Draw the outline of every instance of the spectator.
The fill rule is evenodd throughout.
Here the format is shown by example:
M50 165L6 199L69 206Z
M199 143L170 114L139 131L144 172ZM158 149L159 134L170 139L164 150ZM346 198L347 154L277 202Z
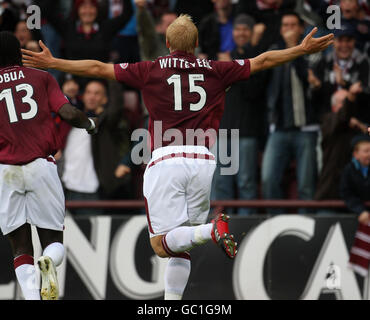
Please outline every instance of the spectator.
M130 0L132 8L132 14L126 25L121 29L118 32L113 38L111 46L110 60L114 63L124 62L127 63L134 63L141 60L139 43L138 41L136 4L134 0ZM135 129L140 126L141 122L142 110L140 107L140 92L128 86L123 86L123 92L125 104L125 116L130 122L132 129ZM127 8L123 0L106 0L108 4L108 16L112 18L116 18L122 15L127 9Z
M138 30L138 36L142 60L154 60L158 57L167 55L169 52L166 46L166 33L167 27L178 17L174 12L163 11L156 24L151 13L148 8L148 0L135 0L136 10L136 15ZM142 188L137 187L141 184L138 182L142 180L145 169L145 166L140 166L134 167L129 155L125 155L122 159L115 172L116 178L123 178L130 172L136 182L137 190L134 191L138 198L143 199ZM144 119L143 123L143 127L147 127L148 118L148 114L143 100L141 98ZM136 129L133 126L132 129Z
M347 206L350 211L358 215L358 226L350 252L349 266L360 275L364 277L368 276L370 257L369 242L370 234L370 212L365 205L365 201L370 201L370 176L369 172L370 160L370 137L366 135L354 137L352 142L353 150L353 157L351 162L347 164L343 172L340 186L341 190L341 195Z
M365 18L365 12L361 5L360 0L341 0L340 5L342 16L342 23L350 24L355 31L356 41L356 47L361 51L367 51L370 40L370 21Z
M323 27L324 25L324 20L320 14L321 14L321 10L323 3L321 0L308 1L306 0L297 0L297 4L295 10L301 17L302 19L310 25L313 25L319 27Z
M284 14L291 11L295 8L296 4L296 0L239 0L236 10L238 14L241 13L245 13L253 16L258 24L261 23L265 25L266 29L260 42L261 50L265 51L269 49L271 45L275 44L280 35L279 32L282 16Z
M361 8L359 2L359 0L340 0L340 7L343 19L348 21L352 20L356 20L360 17L359 16Z
M109 105L103 106L103 108L96 108L94 111L99 118L99 135L92 136L92 151L94 160L94 164L100 185L100 198L113 200L116 199L131 199L133 195L130 171L130 167L124 176L120 175L120 179L116 178L115 173L116 168L123 157L129 158L130 144L130 138L128 125L123 118L123 103L121 91L121 86L116 81L109 81ZM131 162L127 162L127 166L133 166Z
M153 18L157 21L164 13L171 11L173 11L175 6L174 2L177 2L177 0L147 0L149 9L152 14Z
M199 25L202 19L213 11L213 4L214 0L201 0L203 1L195 0L177 0L175 6L174 11L177 15L182 14L186 14L190 15L193 19L193 20L196 25Z
M370 19L370 1L368 0L359 0L361 8L363 9L363 17L364 15L365 19L369 19L368 20Z
M226 95L225 102L225 111L220 124L220 129L225 129L229 131L233 129L239 129L239 172L235 175L220 175L219 168L217 170L214 179L214 197L218 200L225 200L234 199L237 195L239 199L246 200L256 199L258 195L258 159L259 141L265 132L264 118L266 110L266 92L267 72L263 72L252 75L249 80L236 83L230 88ZM234 20L233 34L233 38L237 48L231 52L230 59L244 59L253 57L259 54L257 49L258 39L254 39L254 47L251 40L257 36L253 36L253 30L255 26L253 18L245 14L241 14ZM248 208L240 208L237 214L246 214L255 213L255 210ZM231 146L231 141L229 137L227 141L227 146Z
M298 198L304 200L311 200L314 196L317 172L316 155L316 148L319 126L317 116L317 111L310 102L308 94L308 62L304 56L290 63L273 69L269 87L268 101L270 132L264 154L262 166L262 190L264 199L284 199L283 191L281 186L284 173L292 158L296 160L296 172L298 187ZM275 48L280 49L291 47L299 43L304 31L303 22L296 13L288 13L282 16L281 31L282 39ZM281 213L283 210L271 210L276 213Z
M353 154L352 162L348 163L344 170L341 178L340 189L341 196L350 212L358 214L358 219L360 223L366 224L370 222L370 215L364 204L366 201L370 201L370 176L369 172L370 160L370 137L367 135L357 136L352 140Z
M64 163L64 159L62 150L65 146L68 135L72 127L66 122L61 119L59 115L55 114L52 114L54 119L55 124L57 129L57 134L59 138L59 142L58 151L54 156L57 163L58 173L61 179L63 173ZM71 104L76 107L80 110L83 110L83 104L78 95L79 91L79 86L77 82L73 79L71 75L68 76L64 82L62 86L62 91L68 99Z
M26 20L26 19L28 15L27 10L28 6L32 5L33 4L33 0L6 0L3 2L7 2L9 3L14 7L16 7L17 12L17 16L18 16L20 20Z
M39 0L43 14L59 33L64 41L64 54L67 59L98 59L105 62L109 60L109 56L110 44L113 38L122 27L125 26L132 16L132 9L131 0L124 0L124 5L125 9L122 14L112 19L105 19L99 22L98 17L99 8L97 0L77 0L74 5L73 14L71 18L66 19L58 14L57 7L57 1ZM86 80L79 79L80 86L86 84Z
M355 99L362 89L359 82L352 85L349 91L342 89L334 93L332 100L332 112L326 114L321 123L322 141L321 145L323 153L323 167L319 176L317 188L315 195L315 200L323 200L340 199L339 187L341 175L346 164L350 161L351 155L351 149L350 144L353 137L357 134L367 132L367 126L356 118L358 111L358 106ZM321 212L329 213L328 209Z
M166 45L166 32L167 28L177 17L176 13L168 12L163 13L159 20L160 21L156 24L150 12L147 7L147 0L135 0L138 28L138 32L141 55L143 60L154 60L160 56L168 55L169 51ZM143 114L147 118L148 113L143 101L141 98ZM125 167L121 167L122 172L126 171ZM126 162L121 165L126 166Z
M71 75L67 75L65 80L62 85L62 91L68 99L71 104L77 108L82 111L84 110L84 106L80 96L79 95L79 84ZM58 167L58 171L62 177L62 174L64 157L62 157L62 149L66 145L66 141L71 128L71 126L60 118L58 115L53 115L54 117L58 132L58 135L60 139L60 143L59 150L55 157Z
M84 105L81 97L79 93L80 89L79 84L71 74L66 74L64 81L62 85L62 91L68 99L71 104L77 108L82 111L84 110ZM71 128L67 123L57 116L56 119L56 123L59 130L59 134L61 141L61 148L64 148L68 134ZM61 157L62 152L59 152Z
M39 46L36 40L37 40L32 33L31 30L28 29L26 21L21 21L17 23L14 34L19 41L21 45L21 48L23 48L34 51L38 52L41 51Z
M160 41L164 44L165 48L166 51L162 51L163 55L167 55L169 51L165 44L166 42L166 31L169 25L177 18L177 14L176 14L172 12L165 12L160 18L158 22L155 26L155 29Z
M341 23L350 23L355 30L357 39L356 46L359 50L365 49L364 46L369 40L369 30L370 24L369 20L370 16L370 2L367 0L310 0L304 2L309 2L314 9L318 10L322 17L323 21L327 21L329 15L326 11L328 6L333 5L340 6L341 14Z
M115 170L123 155L127 153L129 149L129 139L122 120L123 107L120 86L116 83L109 83L112 98L110 102L109 107L105 107L108 101L105 87L103 83L99 81L93 80L87 85L83 95L84 111L91 116L98 116L100 125L100 134L93 137L86 135L80 135L72 128L68 135L65 148L63 152L64 158L64 168L62 178L65 188L67 200L91 200L106 199L129 198L130 193L129 186L129 176L125 179L118 179L114 176ZM75 213L91 213L91 210L80 209L72 211ZM76 148L80 151L75 153Z
M65 147L63 151L64 165L62 177L62 181L65 188L65 194L66 200L99 200L100 198L98 191L99 187L99 182L93 159L92 148L92 141L91 136L82 134L71 128L68 134ZM92 115L94 114L88 110L102 109L107 100L105 93L105 89L103 85L94 82L87 85L83 96L83 101L85 105L85 113ZM75 214L89 214L92 210L84 209L79 209L70 211ZM74 151L79 149L79 153ZM101 213L99 211L95 213Z
M21 48L25 48L27 43L33 40L33 37L31 31L28 29L26 21L21 21L17 23L14 34L19 41L21 46Z
M13 32L17 23L19 20L19 11L12 3L8 1L0 0L0 31L8 31Z
M204 59L216 60L224 53L228 53L235 49L235 45L232 34L234 16L232 2L231 0L213 0L215 12L210 14L203 18L199 26L199 41L200 51L199 58Z
M48 22L44 15L42 19L41 33L43 38L43 42L48 46L54 56L59 57L61 56L61 47L62 45L61 36L51 23ZM59 1L54 8L58 13L60 15L65 19L68 17L72 9L74 0L65 0L63 1ZM57 79L63 78L61 72L54 70L48 70L52 75ZM46 0L37 0L35 4L42 4L42 1Z
M71 75L67 75L65 81L63 82L62 89L63 93L67 96L71 104L81 110L83 110L83 104L79 96L79 87L78 83Z
M327 12L327 7L332 4L334 4L332 0L297 0L296 12L300 14L305 21L312 25L319 26L324 26L329 16Z
M135 0L130 0L133 8L133 13L130 19L124 27L120 30L118 32L113 39L112 46L111 61L116 63L123 61L127 63L132 63L140 61L140 52L138 40L136 11ZM115 18L121 15L126 8L124 6L122 0L109 0L109 18Z
M142 58L144 60L154 60L160 56L164 56L168 54L168 49L166 46L166 32L167 28L177 17L176 13L168 12L163 14L160 18L158 23L156 24L147 7L147 0L134 0L137 7L137 17L139 40Z
M344 89L348 90L353 83L360 82L364 92L358 96L358 101L360 105L367 105L368 96L366 97L369 92L369 63L367 57L355 48L355 32L351 25L347 24L343 24L341 30L335 30L334 50L321 58L313 70L314 75L318 80L313 86L313 95L314 103L318 105L322 115L330 111L330 100L335 91L339 89ZM367 122L366 119L361 119Z

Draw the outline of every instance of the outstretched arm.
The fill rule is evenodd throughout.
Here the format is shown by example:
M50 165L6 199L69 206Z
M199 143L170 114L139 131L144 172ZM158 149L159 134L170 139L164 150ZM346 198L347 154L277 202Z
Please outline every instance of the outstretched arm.
M22 55L22 61L24 66L42 69L55 69L64 72L86 77L101 78L112 80L116 80L115 75L114 68L113 64L104 63L96 60L69 60L54 58L50 51L45 45L42 41L39 41L40 47L42 48L42 52L39 53L30 51L22 48L23 57Z
M288 49L280 50L274 50L266 52L254 58L250 59L251 73L253 73L277 66L293 60L297 58L306 54L310 54L318 52L324 50L333 43L334 34L330 34L319 38L312 38L318 29L315 27L304 39L301 44Z

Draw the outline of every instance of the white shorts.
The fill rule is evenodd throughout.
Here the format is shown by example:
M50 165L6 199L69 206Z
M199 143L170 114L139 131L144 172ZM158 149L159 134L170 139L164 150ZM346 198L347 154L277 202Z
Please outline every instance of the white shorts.
M193 225L205 223L209 214L210 204L210 196L212 180L216 166L216 162L214 156L206 147L198 146L169 146L154 150L151 161L149 163L144 174L144 180L143 191L145 199L149 233L151 237L164 234L177 227L185 223L189 223Z
M42 228L51 230L62 231L64 227L65 207L65 201L63 189L57 171L57 167L52 156L47 159L40 158L22 166L12 165L0 164L0 227L3 234L5 235L15 230L26 223Z

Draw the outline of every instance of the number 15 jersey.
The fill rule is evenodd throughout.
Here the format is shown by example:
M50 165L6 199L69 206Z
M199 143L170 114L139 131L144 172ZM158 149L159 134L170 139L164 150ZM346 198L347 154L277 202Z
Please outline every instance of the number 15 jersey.
M44 71L18 66L11 66L0 69L0 164L23 165L28 163L38 158L45 158L55 153L59 143L55 125L51 112L57 113L62 106L68 102L67 98L62 93L55 79L48 73Z
M139 62L134 64L123 63L114 65L116 79L142 91L143 99L149 114L149 129L151 140L151 149L161 146L166 146L172 141L163 141L163 134L169 129L177 129L182 134L183 140L182 144L187 144L186 137L186 129L201 129L205 131L211 129L218 130L224 107L225 93L227 88L234 82L247 79L250 74L250 63L249 59L226 62L197 59L194 55L179 51L175 51L168 56L160 57L154 61ZM154 121L160 121L162 136L158 142L158 133L154 131Z

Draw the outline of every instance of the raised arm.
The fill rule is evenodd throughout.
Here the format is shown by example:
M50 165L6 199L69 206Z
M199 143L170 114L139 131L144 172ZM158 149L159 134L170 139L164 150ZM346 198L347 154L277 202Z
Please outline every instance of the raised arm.
M123 10L122 14L114 18L109 19L105 20L102 24L102 28L103 28L106 35L107 36L112 38L129 22L132 17L134 10L133 12L133 7L131 1L132 0L124 0L123 3Z
M319 38L312 38L318 29L315 27L304 39L301 44L287 49L281 50L274 50L266 52L254 58L250 59L251 73L253 73L274 67L286 63L306 54L310 54L318 52L324 50L333 43L334 34L330 34Z
M39 41L40 47L42 48L42 52L39 53L30 51L22 48L23 57L22 61L24 66L42 69L53 69L68 73L74 74L80 76L97 78L102 78L110 80L116 80L115 75L114 68L114 64L103 63L99 61L95 60L69 60L61 59L53 57L49 49L45 45L42 41Z
M42 13L42 17L47 19L47 22L51 24L55 29L58 33L64 36L68 29L67 27L66 29L66 24L68 23L68 19L64 19L62 15L60 14L59 9L59 2L61 1L39 0L35 0L34 4L39 6L40 8Z
M158 51L158 41L159 41L157 33L155 29L155 24L154 20L149 11L146 7L147 1L145 0L135 0L135 2L137 9L136 13L138 33L139 42L142 56L144 60L154 60L160 55Z

